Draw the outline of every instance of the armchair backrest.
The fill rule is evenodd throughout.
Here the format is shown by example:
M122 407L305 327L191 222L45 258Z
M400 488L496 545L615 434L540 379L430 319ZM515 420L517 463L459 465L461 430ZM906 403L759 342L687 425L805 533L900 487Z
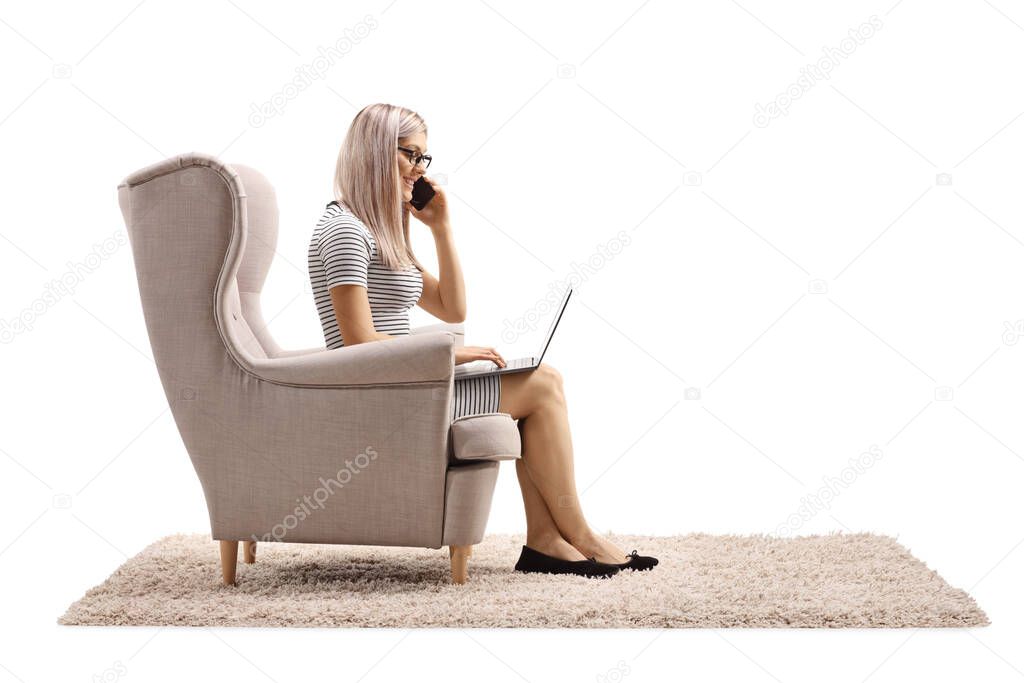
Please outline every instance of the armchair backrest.
M118 187L119 201L133 251L143 310L157 365L184 378L203 368L209 370L221 353L264 358L275 356L280 350L266 326L258 300L277 246L278 213L275 192L264 176L247 167L227 165L208 155L194 153L175 156L129 175Z
M269 532L293 516L296 502L338 471L340 463L372 446L380 457L326 504L287 531L287 541L438 546L442 537L448 448L448 413L452 392L452 379L320 389L268 380L253 368L279 369L283 354L265 326L258 299L277 245L278 213L274 191L265 177L248 167L227 165L208 155L193 153L176 156L131 174L118 187L119 203L128 229L144 316L155 362L176 424L202 485L215 539L238 539ZM365 354L367 350L329 350L310 349L310 359L339 364L343 353Z

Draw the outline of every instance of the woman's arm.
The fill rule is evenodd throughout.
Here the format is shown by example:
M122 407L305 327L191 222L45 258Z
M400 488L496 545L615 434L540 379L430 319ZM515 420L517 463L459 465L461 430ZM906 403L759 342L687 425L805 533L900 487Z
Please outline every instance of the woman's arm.
M423 290L418 304L427 311L444 322L455 323L464 322L466 315L465 290L463 276L455 246L450 224L446 194L443 188L426 175L421 178L429 183L434 191L433 197L422 209L416 210L409 201L404 203L411 215L429 227L434 239L440 273L439 279L427 272L423 271Z
M428 272L423 271L423 291L417 304L442 321L452 323L464 322L466 318L466 309L464 279L450 228L447 221L431 228L435 242L440 272L440 281Z
M368 299L367 289L361 285L349 284L343 284L333 287L329 290L332 304L344 346L350 346L369 341L392 339L393 335L377 332L373 324L371 308Z
M374 327L366 289L359 285L344 284L336 286L330 289L332 303L344 344L347 347L370 341L393 339L394 335L376 332ZM506 363L504 359L493 347L459 346L454 349L454 364L460 364L477 360L491 360L500 367L505 367Z

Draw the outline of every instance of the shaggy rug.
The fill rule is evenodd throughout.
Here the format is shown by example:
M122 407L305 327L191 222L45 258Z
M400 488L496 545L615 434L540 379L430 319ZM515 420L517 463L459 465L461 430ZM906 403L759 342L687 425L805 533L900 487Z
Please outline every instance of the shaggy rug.
M490 535L472 550L467 584L450 585L448 549L260 543L255 565L238 564L237 586L221 586L218 545L207 535L174 535L159 540L123 564L107 580L70 606L58 623L70 625L280 626L295 627L429 627L718 628L741 627L824 628L875 627L964 627L989 625L988 617L965 591L954 588L891 537L865 533L794 537L711 535L701 533L670 537L609 535L620 547L659 557L660 565L647 572L626 571L607 579L514 573L524 536Z

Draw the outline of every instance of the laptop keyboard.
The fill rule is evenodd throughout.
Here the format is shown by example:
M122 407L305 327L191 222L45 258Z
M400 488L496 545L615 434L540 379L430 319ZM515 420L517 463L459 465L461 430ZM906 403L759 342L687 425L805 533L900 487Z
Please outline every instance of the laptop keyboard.
M470 373L493 372L502 369L492 361L488 360L477 360L455 366L455 375ZM526 357L506 361L506 368L514 368L531 367L533 364L533 357Z

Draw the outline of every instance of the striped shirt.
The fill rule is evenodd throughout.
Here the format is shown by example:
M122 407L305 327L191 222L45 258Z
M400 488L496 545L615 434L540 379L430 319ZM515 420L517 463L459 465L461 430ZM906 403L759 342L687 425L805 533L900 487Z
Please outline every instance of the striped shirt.
M366 287L375 331L397 336L410 334L409 310L417 303L422 293L422 275L414 265L403 271L392 271L382 264L374 237L366 225L347 208L332 200L316 226L308 249L308 268L316 307L321 321L326 347L330 349L343 347L343 340L334 311L329 291L332 287L343 284L354 284Z

